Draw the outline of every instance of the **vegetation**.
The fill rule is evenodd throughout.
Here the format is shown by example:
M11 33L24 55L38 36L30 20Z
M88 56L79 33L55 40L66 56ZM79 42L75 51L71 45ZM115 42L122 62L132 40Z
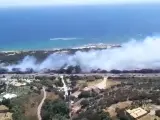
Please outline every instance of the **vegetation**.
M12 103L13 101L9 99L6 99L2 100L1 104L5 105L6 106L11 110L9 111L13 113L12 118L14 120L27 120L24 114L24 110L23 106L22 106L19 104Z
M10 99L5 99L0 103L4 105L5 105L9 108L11 113L13 113L12 118L13 116L13 120L36 120L37 118L37 113L36 115L38 104L39 106L40 101L42 98L42 96L38 94L34 93L29 93L31 94L23 95L21 96L16 98Z
M94 92L93 91L87 92L83 92L79 95L79 99L84 98L86 99L81 102L81 105L83 109L75 119L76 120L80 120L83 118L85 118L87 120L93 120L96 118L97 120L100 119L95 117L100 116L102 115L100 114L104 112L98 112L101 110L111 106L111 105L116 104L119 102L129 101L127 100L129 100L133 102L131 106L129 107L137 107L150 103L158 105L160 104L160 91L159 93L160 87L160 82L158 77L152 78L143 77L139 78L133 77L134 78L125 77L127 78L124 77L120 78L112 78L113 80L122 82L121 83L121 84L116 85L103 91L102 93L93 95ZM118 118L121 119L126 119L125 116L122 116ZM160 112L158 110L156 113L156 114L158 117ZM91 117L95 116L94 117L94 118ZM92 110L92 114L91 112Z
M11 112L13 112L12 118L14 119L12 120L27 120L27 119L24 115L23 108L21 106L17 105L16 105L12 107Z
M69 118L69 109L67 105L64 101L60 99L55 99L57 100L46 100L42 108L42 116L43 120L68 120Z
M160 84L159 77L150 78L144 77L139 78L133 77L118 77L116 78L112 78L112 81L120 81L121 84L119 84L105 90L100 91L100 93L96 93L94 90L86 91L81 91L81 94L75 99L76 103L79 99L83 100L80 103L82 109L78 115L73 116L73 120L109 120L111 119L108 113L104 112L103 109L105 109L113 104L117 104L116 103L130 100L132 103L131 107L138 107L151 101L150 103L160 105ZM39 91L42 87L44 85L48 87L47 89L49 92L53 92L53 91L61 97L58 99L54 100L46 100L42 108L42 112L41 112L43 120L68 120L69 118L69 107L66 102L62 100L64 93L53 88L53 85L57 86L61 86L63 85L60 79L56 80L54 76L36 76L36 80L37 79L41 80L36 82L31 83L30 87L32 90L36 90ZM30 93L23 95L20 97L9 100L4 100L0 103L7 106L13 114L13 120L35 120L35 118L31 116L29 118L27 111L33 112L32 109L35 108L41 99L34 99L33 101L34 96L39 96L42 94L31 93L34 91L30 91ZM71 83L72 87L77 85L77 80L81 80L90 81L98 79L102 79L102 77L100 76L78 76L74 75L76 76L69 76L65 78L71 78ZM124 111L121 110L117 110L118 116L117 114L117 119L123 120L126 119L124 116L120 116L120 113ZM158 109L156 112L156 116L160 116L160 112ZM78 91L79 89L75 87L74 91ZM12 90L15 90L17 88L12 87ZM1 87L5 87L4 83ZM115 70L111 72L118 72ZM86 85L85 83L83 87L87 86ZM32 100L29 99L32 98Z
M160 110L157 110L156 112L156 116L160 117Z
M98 111L94 111L94 110L90 108L91 109L89 109L86 111L81 113L77 116L72 119L75 120L111 120L111 119L108 113L103 112L102 110Z

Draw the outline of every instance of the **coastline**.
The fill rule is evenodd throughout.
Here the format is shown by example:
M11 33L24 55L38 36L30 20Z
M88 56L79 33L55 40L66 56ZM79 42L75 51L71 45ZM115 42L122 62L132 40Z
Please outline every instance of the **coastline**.
M55 48L51 49L47 48L45 49L35 49L21 50L4 50L0 51L0 53L16 53L14 54L18 53L16 54L23 52L30 52L43 51L47 52L52 51L52 52L57 51L61 51L72 50L76 50L91 49L108 49L112 48L121 47L121 45L119 44L110 44L98 43L96 44L89 44L81 46L75 47L61 48Z
M18 64L19 62L25 60L23 59L27 57L27 56L30 57L36 58L36 62L39 63L41 63L48 58L48 56L52 55L53 54L65 54L72 55L79 51L82 52L87 52L93 50L103 50L108 49L117 48L121 47L121 45L115 44L104 44L100 43L98 44L91 44L83 46L70 48L52 49L47 49L31 50L19 50L19 51L17 50L13 51L15 50L9 51L11 50L7 51L0 51L0 67L3 64L7 66L8 65L14 64Z

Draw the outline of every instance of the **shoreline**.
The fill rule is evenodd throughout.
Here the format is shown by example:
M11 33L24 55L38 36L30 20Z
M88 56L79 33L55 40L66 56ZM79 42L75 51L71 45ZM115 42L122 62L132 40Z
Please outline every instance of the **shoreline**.
M18 51L18 50L13 51L15 50L4 51L0 51L0 66L2 62L4 64L6 65L15 64L16 64L21 61L27 56L30 56L36 58L38 63L40 63L44 61L49 55L54 54L65 54L72 55L79 51L80 52L87 52L93 50L104 50L118 48L122 46L118 44L106 44L100 43L98 44L89 44L85 46L76 47L70 48L66 48L58 49L60 48L54 49L48 49L40 50L42 49L36 50L22 50Z
M43 51L47 52L54 51L52 52L56 51L60 51L71 50L76 50L91 49L108 49L112 48L121 47L121 45L119 44L110 44L98 43L96 44L89 44L81 46L75 47L61 48L57 48L49 49L45 48L47 49L30 49L26 50L28 49L24 50L0 50L0 53L15 53L28 52L32 52Z

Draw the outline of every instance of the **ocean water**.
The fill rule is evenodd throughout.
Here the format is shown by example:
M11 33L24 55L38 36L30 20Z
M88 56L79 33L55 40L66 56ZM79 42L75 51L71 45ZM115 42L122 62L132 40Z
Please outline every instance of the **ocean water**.
M18 50L41 49L64 48L80 46L91 43L109 43L107 44L122 43L128 41L133 38L137 40L143 40L146 36L150 36L159 35L160 31L160 5L115 5L109 6L75 6L51 7L17 8L0 8L0 50Z

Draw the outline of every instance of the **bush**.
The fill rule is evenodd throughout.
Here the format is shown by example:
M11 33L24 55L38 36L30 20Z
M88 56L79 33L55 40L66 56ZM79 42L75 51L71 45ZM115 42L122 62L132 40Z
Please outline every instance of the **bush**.
M92 109L90 109L80 114L77 118L73 119L74 120L111 120L109 114L102 111L98 112L94 112L94 110Z
M82 91L80 95L79 94L78 98L86 98L91 97L91 95L90 91Z
M15 106L12 108L13 116L12 114L13 120L26 120L25 116L24 115L21 107L19 106Z
M59 99L53 101L49 100L46 100L42 108L42 116L43 120L53 120L51 119L58 120L64 120L69 118L69 109L66 103L63 101Z
M85 107L89 105L89 101L87 100L82 100L80 104L83 106L81 107Z
M160 117L160 110L156 110L156 116Z

